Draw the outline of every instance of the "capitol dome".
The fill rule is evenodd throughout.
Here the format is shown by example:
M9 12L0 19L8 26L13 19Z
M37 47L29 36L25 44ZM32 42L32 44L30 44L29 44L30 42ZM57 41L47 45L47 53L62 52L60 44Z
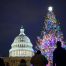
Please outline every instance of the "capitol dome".
M9 56L12 57L32 57L34 55L33 48L31 47L33 47L31 42L29 38L26 36L24 32L24 28L22 27L21 26L20 33L14 40L11 46L11 49L9 51Z

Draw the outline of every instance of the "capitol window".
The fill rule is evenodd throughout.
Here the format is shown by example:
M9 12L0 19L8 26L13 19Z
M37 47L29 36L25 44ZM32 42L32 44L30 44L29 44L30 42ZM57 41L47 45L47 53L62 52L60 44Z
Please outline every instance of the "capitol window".
M15 54L18 55L18 51L17 50Z

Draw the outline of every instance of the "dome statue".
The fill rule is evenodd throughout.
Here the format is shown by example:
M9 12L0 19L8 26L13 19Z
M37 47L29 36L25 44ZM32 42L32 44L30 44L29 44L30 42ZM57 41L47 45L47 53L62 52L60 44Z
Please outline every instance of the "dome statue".
M33 46L29 38L25 35L23 25L20 30L20 34L15 38L11 46L11 49L9 51L9 57L32 57L34 54L33 47L32 49Z

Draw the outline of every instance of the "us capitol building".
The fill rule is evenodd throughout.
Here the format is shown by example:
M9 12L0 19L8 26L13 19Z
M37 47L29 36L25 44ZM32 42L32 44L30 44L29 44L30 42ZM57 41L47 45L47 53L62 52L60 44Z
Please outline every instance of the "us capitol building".
M33 46L30 40L26 35L24 32L24 30L23 25L20 30L20 34L16 37L11 45L11 49L9 51L9 57L3 57L5 64L5 66L18 66L20 62L21 59L23 59L27 62L27 66L31 65L30 64L30 60L31 58L34 54L33 47L32 49Z

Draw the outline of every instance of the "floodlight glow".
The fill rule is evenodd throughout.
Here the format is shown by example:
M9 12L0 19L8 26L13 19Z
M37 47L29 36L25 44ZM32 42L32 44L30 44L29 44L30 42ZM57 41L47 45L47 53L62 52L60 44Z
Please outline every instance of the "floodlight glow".
M49 9L48 10L51 12L53 11L53 7L51 6L47 8Z

